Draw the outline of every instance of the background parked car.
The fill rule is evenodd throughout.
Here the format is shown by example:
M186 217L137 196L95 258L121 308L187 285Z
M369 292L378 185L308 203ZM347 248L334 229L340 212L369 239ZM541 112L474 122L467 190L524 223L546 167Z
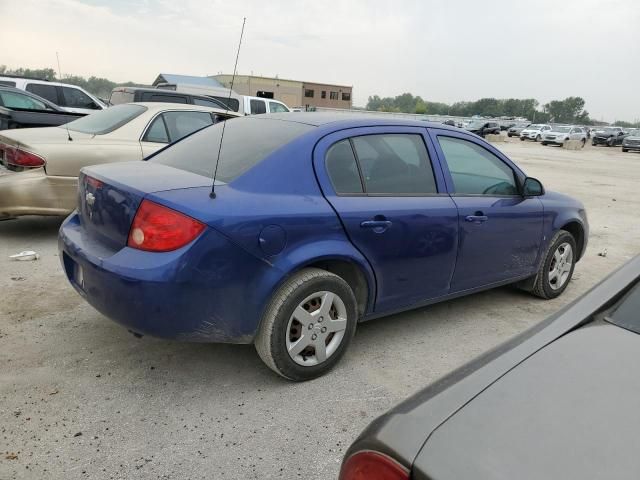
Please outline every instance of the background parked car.
M339 480L375 478L398 480L420 479L441 480L467 479L484 480L507 479L636 479L640 470L640 458L637 454L640 418L640 377L636 369L640 360L640 257L636 257L567 308L540 324L455 371L419 392L370 424L346 452Z
M496 121L473 120L464 128L469 132L474 133L482 137L486 136L488 134L492 134L499 135L501 130L499 125Z
M35 94L52 102L68 112L88 114L108 107L103 102L79 86L33 78L4 75L0 75L0 84L13 87Z
M538 142L542 140L542 136L546 133L551 131L552 126L545 124L533 124L522 130L520 134L520 140L523 141L528 139Z
M60 127L6 130L0 132L0 168L4 174L0 176L0 219L26 215L66 215L75 208L77 201L77 179L79 171L84 166L105 163L139 160L153 153L167 145L199 129L237 114L225 114L224 110L188 105L157 103L134 103L115 106L84 117Z
M551 128L551 130L544 133L542 139L542 145L556 145L563 146L566 141L573 140L581 141L583 148L586 143L586 133L581 127L575 126L564 126L556 125Z
M36 127L55 126L64 124L83 116L82 114L67 112L47 100L30 93L11 87L0 86L0 130L30 127Z
M629 135L624 137L622 144L622 152L635 151L640 151L640 129L634 129L629 132Z
M157 102L170 103L189 104L215 108L226 109L225 104L211 97L186 93L164 89L151 88L129 87L115 87L112 91L109 101L110 105L116 105L125 103L142 102Z
M60 256L71 284L100 312L137 333L201 342L253 343L267 366L287 379L301 381L323 375L339 361L355 332L357 322L515 282L540 298L554 298L562 294L586 246L589 231L583 205L575 199L544 190L540 182L527 176L502 153L474 134L439 124L361 116L347 119L341 114L296 113L245 117L228 122L212 199L214 161L224 126L213 126L193 134L143 162L91 166L81 170L78 210L60 228Z
M517 124L509 128L507 132L508 137L519 136L523 130L531 125L530 123L524 123L522 124Z
M592 146L601 145L605 145L609 147L621 145L625 136L623 129L620 127L605 127L597 130L592 138Z

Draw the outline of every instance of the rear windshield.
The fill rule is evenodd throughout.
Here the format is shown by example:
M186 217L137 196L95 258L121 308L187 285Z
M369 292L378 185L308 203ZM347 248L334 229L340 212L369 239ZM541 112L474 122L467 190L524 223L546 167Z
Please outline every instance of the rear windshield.
M209 177L213 176L223 125L226 124L221 154L216 179L228 183L254 166L276 150L315 127L299 123L253 117L243 117L222 122L202 130L163 150L148 160Z
M95 135L99 135L109 133L124 125L147 110L147 108L141 105L123 104L111 107L86 116L65 125L69 130Z

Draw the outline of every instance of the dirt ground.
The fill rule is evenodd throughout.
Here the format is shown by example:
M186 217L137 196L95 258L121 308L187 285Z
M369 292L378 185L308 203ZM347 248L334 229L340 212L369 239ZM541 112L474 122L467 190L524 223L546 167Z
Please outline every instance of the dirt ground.
M336 478L344 450L370 421L407 396L479 354L530 327L574 299L640 251L640 154L622 154L619 148L589 147L575 152L517 140L496 145L551 190L563 191L584 201L592 228L588 250L564 296L552 301L543 301L508 287L361 324L349 352L335 370L323 378L299 385L278 378L260 362L252 346L186 344L148 338L138 339L88 306L66 282L57 257L56 236L60 218L27 218L0 223L0 479L34 478L167 479ZM12 262L7 256L26 249L38 250L42 258L34 262ZM597 255L606 248L606 257Z

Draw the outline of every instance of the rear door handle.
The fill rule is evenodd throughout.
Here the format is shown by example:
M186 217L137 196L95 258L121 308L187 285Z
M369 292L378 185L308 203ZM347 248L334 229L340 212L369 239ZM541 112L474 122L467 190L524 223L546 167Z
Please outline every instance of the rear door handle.
M360 223L361 228L369 228L373 229L377 233L381 233L387 230L392 224L392 222L388 220L367 220Z
M479 223L483 223L487 221L488 221L488 216L484 215L470 215L465 217L465 220L468 222Z

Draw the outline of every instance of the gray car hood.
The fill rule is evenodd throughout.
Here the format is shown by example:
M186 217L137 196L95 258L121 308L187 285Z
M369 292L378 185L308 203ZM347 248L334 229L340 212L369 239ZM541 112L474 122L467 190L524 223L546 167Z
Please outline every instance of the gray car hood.
M534 354L479 394L432 433L414 463L414 478L427 478L435 480L462 479L520 479L636 479L640 477L640 376L637 369L640 364L640 337L635 333L601 321L571 332Z

